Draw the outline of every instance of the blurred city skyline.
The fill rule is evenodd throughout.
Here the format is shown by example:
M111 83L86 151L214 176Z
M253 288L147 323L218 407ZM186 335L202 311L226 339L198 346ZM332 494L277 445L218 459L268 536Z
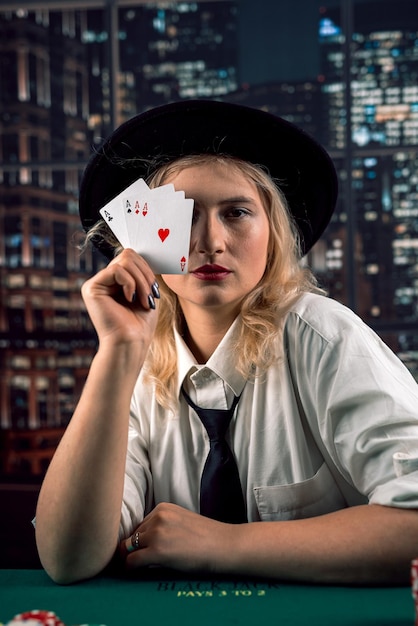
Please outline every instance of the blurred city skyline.
M32 535L26 531L27 520L33 517L39 484L76 406L98 343L80 295L81 284L104 262L100 254L89 248L81 255L76 245L81 232L78 210L79 180L88 158L116 122L168 100L202 96L241 103L282 115L322 141L334 158L340 182L340 196L333 220L307 260L330 296L352 307L398 355L418 381L418 0L214 0L196 8L194 1L146 3L122 0L123 8L117 9L115 0L0 0L0 494L10 515L4 518L0 534L3 541L2 566L39 566ZM348 46L342 28L350 7L355 9L352 40ZM366 26L358 7L367 3L372 8ZM319 38L319 9L323 4L326 18Z
M320 14L320 0L263 0L256 4L246 0L125 4L114 12L104 0L100 9L92 0L68 0L40 3L29 0L22 9L0 0L0 39L3 49L0 61L0 177L0 361L0 428L29 434L31 443L18 443L12 431L9 466L24 468L23 458L43 468L54 446L31 437L31 431L66 427L83 384L97 342L80 296L80 286L104 259L90 249L81 257L73 241L80 233L78 197L80 175L90 155L115 124L147 108L178 99L201 97L223 99L260 108L286 117L320 140L335 160L340 181L340 197L333 221L307 260L331 296L350 306L374 328L418 377L418 3L413 0L328 1ZM351 43L348 47L344 34L349 6L355 8ZM18 456L13 448L24 446Z
M241 83L252 85L280 81L299 81L315 79L320 71L320 53L318 35L320 8L324 6L329 8L341 5L339 0L260 0L256 3L252 0L237 0L238 10L238 57ZM17 10L19 6L35 10L38 3L34 0L0 0L0 12L4 10ZM58 11L69 6L68 0L46 0L42 5ZM128 0L125 5L136 9L144 5L158 6L158 0L138 0L137 4L132 0ZM379 4L383 0L343 0L355 6L361 4ZM93 2L90 8L88 0L84 2L80 1L76 4L79 9L97 8L97 3ZM166 7L177 2L165 2ZM125 6L123 0L119 6Z

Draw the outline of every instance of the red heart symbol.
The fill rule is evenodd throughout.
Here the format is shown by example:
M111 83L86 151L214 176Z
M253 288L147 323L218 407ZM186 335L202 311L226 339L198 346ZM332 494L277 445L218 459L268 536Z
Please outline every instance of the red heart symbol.
M160 229L158 230L158 234L162 242L167 238L170 232L171 231L167 228L165 229Z

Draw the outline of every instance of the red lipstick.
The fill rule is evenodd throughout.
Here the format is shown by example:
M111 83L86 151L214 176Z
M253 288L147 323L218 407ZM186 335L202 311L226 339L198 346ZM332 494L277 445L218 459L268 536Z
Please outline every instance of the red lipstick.
M190 272L196 277L201 280L212 281L220 281L226 278L232 271L220 265L214 264L206 264Z

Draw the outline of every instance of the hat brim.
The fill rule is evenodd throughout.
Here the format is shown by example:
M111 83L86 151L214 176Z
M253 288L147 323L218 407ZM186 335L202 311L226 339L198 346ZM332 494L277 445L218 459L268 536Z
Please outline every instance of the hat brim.
M323 233L329 222L335 207L338 189L337 178L333 162L323 147L301 129L281 118L257 109L229 103L210 100L191 100L172 103L150 110L127 121L114 131L88 163L81 181L79 203L80 216L83 227L87 232L100 218L99 210L136 180L149 176L149 161L161 162L192 154L212 153L227 154L265 167L283 192L300 234L302 253L306 254ZM110 251L104 245L101 252L110 257Z

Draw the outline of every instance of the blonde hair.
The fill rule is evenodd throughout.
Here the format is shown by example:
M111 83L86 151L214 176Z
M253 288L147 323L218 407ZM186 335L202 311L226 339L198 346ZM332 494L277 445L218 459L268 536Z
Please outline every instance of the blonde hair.
M237 356L236 368L245 378L252 378L257 367L261 373L283 357L282 338L286 313L303 291L319 291L315 278L308 268L302 265L298 231L288 210L285 198L278 186L261 167L227 155L187 155L160 166L147 180L150 187L159 186L182 169L217 162L244 176L255 184L269 220L270 230L266 268L263 277L255 288L243 299L240 312L240 326L234 350ZM145 367L145 379L155 385L156 400L164 407L173 408L177 401L175 394L177 378L177 359L174 335L174 324L181 333L185 323L177 297L163 281L159 279L161 296L157 328L147 356ZM98 222L89 232L87 238L92 239L105 236L108 243L115 246L115 253L120 252L118 244L105 223Z

